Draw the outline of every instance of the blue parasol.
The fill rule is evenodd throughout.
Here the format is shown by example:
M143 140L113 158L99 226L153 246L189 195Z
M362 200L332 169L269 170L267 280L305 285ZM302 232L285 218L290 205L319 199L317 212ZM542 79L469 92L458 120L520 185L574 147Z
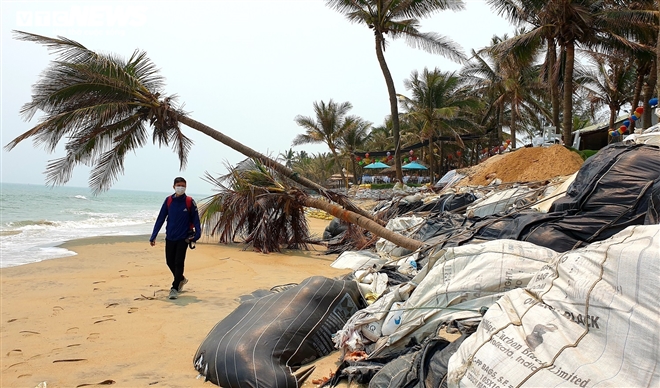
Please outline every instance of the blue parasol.
M366 169L381 169L389 167L387 164L380 162L375 162L363 167Z
M402 166L402 169L405 170L427 170L428 168L420 164L415 161L414 161Z

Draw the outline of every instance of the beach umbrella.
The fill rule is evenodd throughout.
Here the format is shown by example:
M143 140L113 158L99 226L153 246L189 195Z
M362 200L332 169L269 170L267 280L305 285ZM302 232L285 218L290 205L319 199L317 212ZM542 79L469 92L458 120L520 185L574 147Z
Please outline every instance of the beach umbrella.
M375 162L363 167L366 169L381 169L389 167L387 164L380 162Z
M417 162L414 161L402 166L403 171L404 170L427 170L428 168Z

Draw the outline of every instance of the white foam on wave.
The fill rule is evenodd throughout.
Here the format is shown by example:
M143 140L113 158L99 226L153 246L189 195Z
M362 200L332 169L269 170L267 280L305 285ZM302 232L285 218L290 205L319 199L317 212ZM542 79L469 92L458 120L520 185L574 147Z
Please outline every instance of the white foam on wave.
M87 198L83 195L75 195L74 198L83 200L87 200Z
M0 263L0 267L6 267L50 259L75 255L75 253L57 246L67 241L88 237L151 234L155 218L154 214L144 214L134 214L127 218L109 217L88 218L78 221L57 221L26 225L15 228L10 231L18 233L3 233L0 237L0 248L2 252L2 259Z

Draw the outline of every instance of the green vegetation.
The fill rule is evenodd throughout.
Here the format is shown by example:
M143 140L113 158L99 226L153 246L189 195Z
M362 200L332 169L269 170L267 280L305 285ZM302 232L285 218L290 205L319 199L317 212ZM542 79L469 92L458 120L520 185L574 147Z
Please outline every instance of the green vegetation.
M414 38L407 43L460 60L464 55L453 50L451 41L438 35L419 32L420 20L434 13L448 9L463 9L463 1L449 3L426 1L410 2L325 0L331 8L345 15L350 22L368 26L375 35L377 56L388 88L391 112L379 126L354 117L359 124L334 138L329 154L310 155L316 162L294 163L292 169L316 182L324 182L333 174L351 174L353 183L357 183L364 172L365 152L380 153L368 161L382 161L395 166L399 177L398 163L405 163L408 156L415 157L439 177L451 169L477 164L486 153L493 153L508 140L515 149L523 135L529 138L542 135L545 127L551 126L566 139L572 139L572 131L602 121L608 117L611 123L627 107L644 106L645 117L636 122L637 126L649 127L651 110L647 103L654 95L652 85L658 84L656 50L659 46L658 3L651 0L618 3L592 0L489 0L492 9L518 27L513 36L494 36L489 46L471 52L460 71L449 72L438 69L411 69L410 76L403 80L407 95L396 93L393 81L399 75L389 73L383 48L397 38ZM414 146L414 156L398 152L400 148L406 150ZM580 157L587 158L594 151L582 151ZM438 44L442 38L447 45L443 50ZM307 169L302 167L311 164L320 166Z
M581 150L583 151L578 151L583 160L587 160L588 158L592 156L598 152L597 150Z

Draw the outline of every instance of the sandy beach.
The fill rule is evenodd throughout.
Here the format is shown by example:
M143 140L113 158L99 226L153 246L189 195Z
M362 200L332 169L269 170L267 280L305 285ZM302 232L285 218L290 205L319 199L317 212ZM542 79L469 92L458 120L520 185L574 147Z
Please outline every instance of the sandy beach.
M314 275L333 277L349 272L329 267L337 255L325 255L323 246L314 251L292 251L265 255L244 249L243 245L222 245L215 243L198 243L196 250L188 251L185 274L190 280L177 300L167 299L171 277L164 258L164 241L161 234L155 247L150 247L146 236L104 237L76 240L66 243L64 247L77 253L75 256L2 269L0 274L1 300L1 387L75 387L113 384L120 387L176 387L215 386L200 379L192 363L195 352L213 326L238 306L240 297L256 290L299 281ZM312 380L327 376L336 369L339 353L336 352L316 362L317 368L304 386L313 387ZM329 221L310 218L310 228L313 234L320 235Z

